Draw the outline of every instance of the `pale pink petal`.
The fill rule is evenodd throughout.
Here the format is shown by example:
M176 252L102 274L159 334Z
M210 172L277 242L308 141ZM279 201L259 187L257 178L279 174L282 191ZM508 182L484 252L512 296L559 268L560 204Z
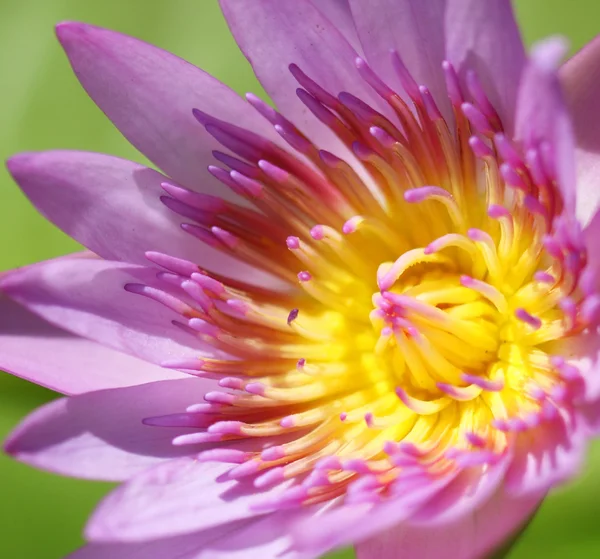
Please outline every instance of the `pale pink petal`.
M600 96L600 37L596 37L562 66L559 74L565 93L572 117L577 148L576 153L577 179L577 216L582 224L587 224L600 207L600 112L598 108L598 100Z
M329 20L343 35L346 39L357 52L362 55L362 50L348 0L311 0L315 7L319 9Z
M318 147L332 151L338 156L354 160L347 148L319 121L310 112L294 93L299 86L287 67L292 63L299 66L303 72L334 96L343 91L350 92L378 110L387 111L385 104L360 77L355 66L356 52L333 23L326 18L309 0L295 0L291 3L278 0L220 0L221 7L236 40L253 67L258 78L281 112L314 141Z
M444 13L447 0L380 0L365 2L361 0L349 0L360 39L369 64L381 78L399 93L403 94L402 85L393 67L390 49L395 49L410 72L417 84L426 86L432 93L441 110L448 116L449 107L442 70L442 63L445 57Z
M507 472L505 480L506 490L515 495L527 495L538 492L545 492L558 484L563 483L579 474L583 465L588 447L589 429L585 422L577 413L572 412L568 418L560 416L545 422L539 427L533 431L520 434L516 439L513 460Z
M315 559L319 556L310 551L299 551L294 548L289 537L290 527L308 513L302 510L269 515L255 520L246 520L234 522L219 526L197 533L165 539L153 540L139 543L117 544L93 543L71 555L68 559L247 559L251 558L270 559Z
M570 116L557 75L558 66L567 48L561 39L555 38L539 43L532 50L530 59L524 71L519 90L515 124L516 137L523 143L525 149L540 148L545 166L549 167L550 175L556 178L568 211L575 211L575 187L576 183L574 155L574 140Z
M183 534L199 530L204 530L235 521L262 516L251 507L265 501L272 492L276 494L285 484L269 489L258 489L253 486L251 477L237 481L228 477L227 472L232 468L231 464L200 462L191 456L170 461L147 470L113 491L98 507L89 522L86 533L89 540L98 542L125 541L132 542Z
M57 28L57 35L67 54L76 75L88 93L131 143L167 174L185 186L228 196L231 192L205 171L207 166L215 162L210 151L221 148L219 143L210 136L192 115L192 109L197 108L217 118L231 122L265 136L280 144L282 141L271 125L232 90L193 65L167 52L138 40L119 33L80 23L62 23Z
M125 291L124 285L134 282L158 287L153 269L100 260L75 259L67 257L39 263L7 273L0 280L0 288L12 298L46 320L79 336L93 340L114 349L157 364L169 360L213 354L212 348L193 336L175 327L170 321L183 319L179 314L163 305L140 295Z
M33 466L61 474L90 479L121 481L128 479L150 466L191 453L189 447L173 446L172 439L179 435L197 431L192 428L147 426L141 422L146 418L162 415L182 413L189 406L203 401L203 395L215 387L215 381L190 377L123 388L96 391L51 402L34 411L13 431L5 444L5 450L16 458ZM198 425L205 418L198 416Z
M526 60L524 47L512 8L510 0L448 0L445 17L446 57L463 76L467 70L474 70L489 98L499 115L508 133L512 133L518 90L521 76Z
M76 394L90 391L127 386L171 378L184 378L183 374L165 369L80 337L47 322L6 297L0 296L0 368L20 377L65 394Z
M149 264L144 255L146 251L156 251L200 263L205 267L229 275L255 275L254 268L220 253L179 228L184 219L165 206L160 199L165 193L160 184L169 181L165 176L142 165L107 155L72 151L50 151L37 153L25 153L12 157L7 164L11 173L31 201L43 215L76 240L104 258L140 264Z
M432 527L425 526L411 526L407 523L397 525L357 545L356 549L357 559L395 559L399 557L406 559L477 559L487 557L520 529L535 512L544 497L543 493L517 497L507 495L501 487L490 499L470 514L456 519L449 523Z

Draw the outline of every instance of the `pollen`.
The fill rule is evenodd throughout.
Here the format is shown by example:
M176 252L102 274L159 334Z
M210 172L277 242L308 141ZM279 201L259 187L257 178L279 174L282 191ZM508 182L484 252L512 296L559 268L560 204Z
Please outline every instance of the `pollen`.
M232 463L230 478L251 478L257 488L287 483L275 499L264 500L262 510L301 506L341 497L356 501L385 499L396 480L415 475L427 479L450 479L470 464L488 468L508 454L517 437L558 416L579 391L579 371L559 349L561 341L589 327L595 303L579 285L587 262L579 229L562 214L563 202L546 145L524 147L506 135L501 120L474 75L469 75L470 88L463 88L450 63L444 63L450 110L444 115L428 90L415 84L397 54L392 55L405 91L394 92L360 59L356 59L357 79L364 79L389 105L384 116L349 93L328 93L293 64L290 70L300 85L296 93L310 112L335 133L351 154L346 160L319 148L292 123L252 94L249 103L272 124L287 145L285 149L249 131L195 110L196 119L229 151L217 152L210 172L244 201L236 204L165 183L164 205L184 218L182 229L218 250L269 273L280 287L273 288L223 276L165 254L147 253L148 259L163 269L164 290L131 284L126 288L168 306L181 316L176 325L215 347L215 358L164 363L170 367L215 380L215 389L181 415L146 419L148 424L198 426L197 432L175 438L174 444L223 443L198 458Z

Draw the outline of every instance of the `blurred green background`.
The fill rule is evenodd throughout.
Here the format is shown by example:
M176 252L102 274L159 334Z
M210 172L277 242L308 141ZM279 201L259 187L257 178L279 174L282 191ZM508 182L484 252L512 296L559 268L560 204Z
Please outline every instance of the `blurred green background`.
M110 153L135 160L142 160L86 96L74 77L53 33L53 24L64 19L80 20L128 33L182 56L211 73L241 93L248 91L263 93L249 66L237 48L220 13L216 0L102 0L0 0L0 123L0 157L4 159L15 152L53 148L72 148ZM86 517L111 486L63 478L36 471L0 455L0 558L60 558L81 544L80 532ZM596 515L600 513L600 444L592 449L588 470L582 478L548 498L536 518L510 555L512 559L543 557L547 559L569 557L600 558L600 532ZM77 246L34 212L2 167L0 174L0 271L75 250ZM600 32L600 2L593 0L517 0L515 6L527 44L550 34L566 35L575 50ZM54 396L51 392L0 373L0 437L4 437L25 414ZM354 557L350 551L334 557Z

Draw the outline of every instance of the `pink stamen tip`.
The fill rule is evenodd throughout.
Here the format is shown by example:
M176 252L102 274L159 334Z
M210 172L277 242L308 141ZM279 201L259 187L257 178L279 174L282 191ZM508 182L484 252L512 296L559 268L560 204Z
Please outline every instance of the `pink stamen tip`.
M241 379L234 377L226 377L219 380L218 383L220 387L237 390L243 389L243 382Z
M211 231L215 237L229 248L233 249L237 247L239 243L239 239L232 234L225 230L216 226L211 227Z
M355 65L358 70L360 75L381 97L386 98L392 97L394 93L372 70L364 59L357 57L355 60Z
M312 275L307 271L300 271L297 276L299 281L302 282L307 282L311 280L312 279Z
M258 489L266 488L266 487L280 483L285 479L284 471L284 467L276 467L266 472L258 477L254 481L254 486Z
M244 316L247 315L250 310L250 306L246 302L236 299L230 299L225 302L229 307L238 313Z
M465 437L468 442L474 446L481 448L485 447L486 441L486 439L480 435L476 433L472 432L467 432L466 434L465 432Z
M341 412L339 416L339 417L342 422L346 421L348 414L345 412Z
M476 107L470 103L462 103L461 108L464 115L469 121L476 131L485 136L490 137L494 135L494 131L485 115Z
M291 250L295 250L300 248L300 239L297 237L293 236L289 236L288 238L287 236L286 242L287 248Z
M205 394L204 397L205 401L211 403L224 404L229 405L233 404L235 400L235 395L217 391L213 391Z
M472 277L465 275L461 275L460 278L460 283L465 287L471 288L474 284L475 286L475 281Z
M527 185L520 174L516 170L513 166L506 162L500 165L500 173L505 182L510 186L519 190L527 192L529 189Z
M296 320L299 314L299 309L295 308L290 311L288 316L287 319L287 324L289 325L295 320Z
M381 128L379 127L373 126L369 128L370 135L375 138L382 146L388 149L392 148L396 142L396 139L394 138Z
M374 417L373 413L369 412L364 415L364 419L366 424L369 428L372 428L374 425Z
M431 120L442 120L443 117L436 104L428 88L424 86L419 86L419 92L427 113L427 114Z
M233 182L237 185L242 189L240 193L242 195L246 193L254 197L261 197L264 189L263 185L259 182L247 176L236 170L232 170L229 174Z
M364 219L360 216L354 216L345 222L342 228L342 232L347 235L351 234L356 232L358 226Z
M479 158L486 158L493 157L493 151L482 139L477 136L472 136L468 142L475 156Z
M198 266L192 262L183 259L177 258L162 253L151 251L147 251L145 256L149 261L170 271L183 276L191 276L193 273L198 272Z
M255 474L259 469L259 462L255 460L249 460L239 465L234 467L227 472L227 477L235 480L239 479Z
M275 461L283 458L286 456L286 452L284 446L274 446L261 451L261 458L266 461Z
M465 373L461 374L461 379L468 384L472 384L481 388L484 390L489 391L495 392L500 391L504 388L504 381L502 380L492 381L479 376Z
M515 316L520 320L528 325L535 330L537 330L542 327L542 322L539 318L532 315L522 308L517 308L515 311Z
M284 428L291 428L295 426L295 418L292 416L286 416L280 420L280 426Z
M306 364L306 359L304 358L300 358L297 362L296 366L298 370L299 369L302 369Z
M446 87L450 101L455 108L460 107L464 101L464 99L456 72L454 68L450 62L446 60L442 62L442 67L444 74Z
M365 460L358 458L346 460L343 464L343 471L349 471L361 474L367 474L372 473L367 463Z
M266 391L266 387L263 383L257 382L252 382L245 385L245 391L250 394L264 396Z
M201 452L197 457L198 461L203 462L217 462L237 464L241 464L245 462L247 458L247 453L236 449L217 448L215 449L211 449Z
M535 281L542 283L553 284L555 281L555 277L550 274L546 272L541 271L537 271L538 272L535 272L534 277Z
M398 53L395 49L391 49L390 53L393 67L399 78L402 86L411 99L416 102L420 100L420 96L418 87L412 76Z
M401 451L400 450L399 445L397 442L391 441L385 441L383 445L383 451L389 456L396 454Z
M504 217L508 217L512 214L504 207L499 205L491 204L488 208L487 212L489 217L493 219L498 219Z
M193 433L182 435L175 437L172 441L172 445L176 446L180 446L200 444L213 443L222 441L222 435L215 433L211 433L202 432L198 433Z
M214 433L224 435L241 435L244 423L237 421L220 421L208 427L207 431L210 433Z
M260 169L264 171L267 176L279 183L283 183L287 181L290 175L288 172L278 167L267 161L263 160L259 160L258 165Z
M472 228L467 231L468 238L476 242L485 242L489 240L489 235L485 232L476 228Z
M441 187L431 186L425 186L407 190L404 194L405 201L409 203L418 203L434 196L446 198L450 199L452 197L450 193Z
M310 231L310 233L311 237L315 240L321 240L323 239L325 234L323 225L315 225Z

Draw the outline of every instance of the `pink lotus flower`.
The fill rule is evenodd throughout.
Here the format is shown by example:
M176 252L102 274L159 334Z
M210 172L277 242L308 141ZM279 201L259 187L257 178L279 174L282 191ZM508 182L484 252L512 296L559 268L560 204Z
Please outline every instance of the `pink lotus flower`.
M91 544L72 555L78 559L119 558L312 558L338 546L356 544L359 558L481 557L495 550L529 518L550 488L576 475L597 425L600 391L597 326L600 308L598 185L599 112L592 109L600 91L600 42L593 42L556 73L564 49L560 39L541 43L527 59L508 0L361 0L339 1L222 0L233 33L280 112L250 94L245 100L191 64L132 38L80 23L59 24L58 36L83 87L125 136L164 173L106 155L66 151L20 154L8 161L9 169L30 200L48 219L92 251L37 264L3 274L1 365L13 373L69 395L32 413L11 436L5 448L21 461L62 474L125 482L99 506L85 530Z

